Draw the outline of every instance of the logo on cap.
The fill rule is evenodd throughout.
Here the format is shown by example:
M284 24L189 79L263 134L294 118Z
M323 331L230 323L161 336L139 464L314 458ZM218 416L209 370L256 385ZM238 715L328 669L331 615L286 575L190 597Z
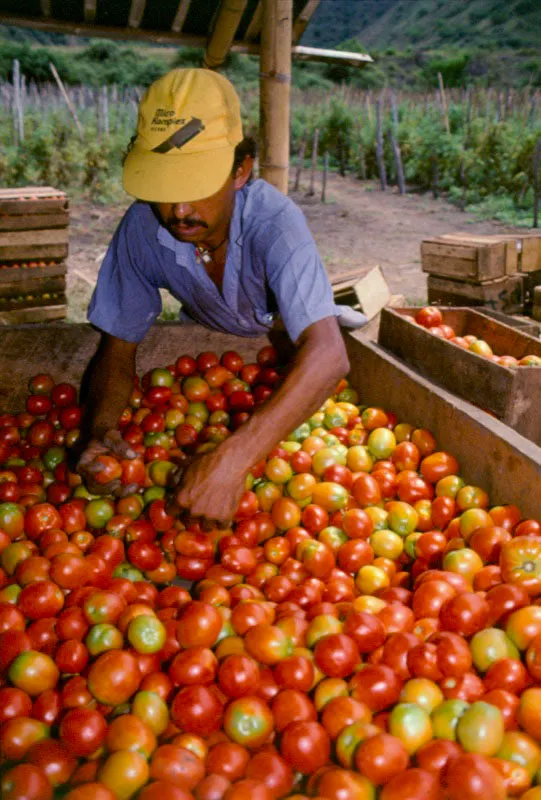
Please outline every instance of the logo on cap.
M152 152L161 153L166 153L175 148L180 149L205 129L203 122L199 119L194 117L175 132L159 145L153 148Z

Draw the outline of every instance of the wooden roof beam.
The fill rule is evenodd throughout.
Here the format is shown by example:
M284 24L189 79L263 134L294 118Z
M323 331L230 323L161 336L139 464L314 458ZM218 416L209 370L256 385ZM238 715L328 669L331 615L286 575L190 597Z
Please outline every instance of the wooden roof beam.
M292 55L294 59L299 60L318 61L328 63L341 64L351 66L362 67L369 63L373 63L373 59L367 54L348 51L331 50L307 47L297 45L292 48Z
M130 9L128 20L128 26L131 28L139 28L144 14L146 4L146 0L131 0L131 4Z
M97 0L84 0L84 19L85 23L91 24L94 22L96 14Z
M214 28L208 42L203 59L203 67L210 69L217 69L224 62L230 49L247 3L247 0L222 0L218 11Z
M255 41L261 32L263 13L263 0L258 0L258 3L256 7L251 20L245 33L245 41Z
M0 12L0 24L4 24L50 32L55 32L86 37L94 37L165 44L204 48L208 39L203 36L174 33L162 30L152 30L98 25L87 23L68 22L64 20L50 19L45 19L38 17L26 17L6 12Z
M191 4L191 0L180 0L175 16L171 25L171 30L176 33L180 33L185 21Z
M294 22L292 36L292 43L295 44L299 41L310 21L310 20L319 4L320 0L307 0L306 4Z

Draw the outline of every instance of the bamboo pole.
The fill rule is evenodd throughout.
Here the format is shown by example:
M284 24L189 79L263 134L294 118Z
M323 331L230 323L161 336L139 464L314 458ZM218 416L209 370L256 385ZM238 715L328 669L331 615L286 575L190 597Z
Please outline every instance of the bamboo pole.
M538 227L539 218L538 218L540 198L541 198L541 138L537 140L534 150L533 165L533 180L534 200L533 223L534 228Z
M290 101L292 17L293 5L292 0L263 0L263 13L260 64L260 159L262 177L286 194L288 189Z
M175 16L171 25L171 30L176 33L180 33L184 24L190 6L191 0L180 0Z
M399 191L400 195L406 195L406 188L403 168L400 148L398 140L398 111L396 99L394 92L391 95L391 104L392 122L390 134L390 140L395 162Z
M14 117L15 139L16 146L24 142L24 116L22 90L22 81L19 61L16 58L13 62L13 78L14 100Z
M438 72L438 81L443 115L445 128L447 133L450 134L450 126L448 113L447 102L443 80L441 72Z
M315 193L315 177L317 169L318 151L319 133L319 129L316 128L313 135L312 145L311 164L310 186L306 196L313 196Z
M307 0L304 7L299 14L293 25L292 40L295 45L299 41L303 34L319 4L320 0Z
M296 174L294 186L294 190L298 192L300 185L300 178L304 163L304 159L306 143L304 135L301 142L297 159Z
M376 157L380 179L381 190L385 191L387 187L387 179L384 158L383 128L382 119L382 101L379 97L376 102Z
M74 106L68 95L61 79L53 63L49 61L49 66L62 95L74 119L80 138L84 139L84 130L78 117Z
M225 61L247 3L247 0L222 0L217 16L215 25L204 54L203 61L203 66L208 69L217 69Z

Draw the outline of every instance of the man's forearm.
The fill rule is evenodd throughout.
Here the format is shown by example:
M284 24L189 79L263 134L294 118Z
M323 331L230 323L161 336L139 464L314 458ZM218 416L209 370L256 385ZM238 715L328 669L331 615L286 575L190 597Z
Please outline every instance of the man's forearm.
M109 430L116 427L122 413L128 404L129 398L133 388L135 373L135 351L125 354L121 357L110 348L104 347L98 353L92 366L89 381L89 387L85 407L85 415L83 423L83 434L85 438L100 438Z
M330 338L324 337L307 338L300 346L292 369L278 391L245 423L241 427L229 441L232 446L246 448L255 462L267 455L274 446L318 409L333 391L339 380L347 374L349 365L344 346L339 331L337 338L332 329Z

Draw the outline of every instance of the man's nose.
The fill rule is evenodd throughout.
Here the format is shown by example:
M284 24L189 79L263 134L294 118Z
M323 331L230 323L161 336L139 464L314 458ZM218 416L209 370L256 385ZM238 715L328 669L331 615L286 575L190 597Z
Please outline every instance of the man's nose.
M173 214L176 218L181 219L185 217L190 216L194 211L194 207L192 203L188 202L179 203L173 204Z

